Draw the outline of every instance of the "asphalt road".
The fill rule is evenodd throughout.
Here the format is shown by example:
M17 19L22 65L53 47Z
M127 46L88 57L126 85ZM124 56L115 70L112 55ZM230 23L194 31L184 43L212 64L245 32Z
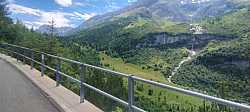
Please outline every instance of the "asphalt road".
M14 68L12 68L12 66L0 59L0 112L59 112L48 100L47 98L40 93L39 89L34 86L27 78L20 73Z

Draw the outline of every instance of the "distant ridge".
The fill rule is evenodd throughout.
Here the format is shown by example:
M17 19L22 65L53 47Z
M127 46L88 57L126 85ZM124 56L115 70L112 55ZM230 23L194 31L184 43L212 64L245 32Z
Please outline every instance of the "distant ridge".
M138 16L145 17L153 19L157 19L168 20L178 22L188 22L202 19L207 17L211 17L220 16L232 11L236 8L237 4L241 2L233 0L138 0L138 1L124 8L117 11L107 13L102 15L98 15L84 22L79 26L70 31L71 32L67 34L73 34L82 30L83 29L90 28L95 26L106 22L115 20L119 18L131 16Z
M64 36L66 32L67 32L73 29L72 27L57 27L56 26L55 31L54 33L59 36ZM50 26L46 25L43 25L39 27L36 31L37 32L48 34L50 33Z

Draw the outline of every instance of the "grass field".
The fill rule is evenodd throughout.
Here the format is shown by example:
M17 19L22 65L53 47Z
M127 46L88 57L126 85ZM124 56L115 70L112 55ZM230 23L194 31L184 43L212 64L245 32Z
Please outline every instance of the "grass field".
M135 96L142 98L143 96L144 100L150 100L147 102L151 102L152 104L142 104L143 101L137 100L139 101L136 101L137 106L141 107L142 108L149 108L149 107L144 107L144 105L150 105L150 109L151 108L160 108L157 106L168 105L179 105L183 107L181 108L185 108L196 107L194 108L196 111L197 107L202 106L204 100L199 98L189 96L171 91L166 90L153 86L143 83L139 82L135 88L140 88L141 85L143 85L143 89L142 90L138 90L136 89L136 93ZM121 72L135 75L139 77L156 81L164 83L169 84L165 79L165 77L159 72L153 70L147 69L149 70L143 69L137 65L128 63L124 63L122 59L118 58L113 58L103 53L100 53L101 63L110 69ZM149 91L151 91L152 89L153 93L149 95ZM127 83L127 81L124 82ZM175 84L170 84L173 85Z
M108 65L108 67L106 66L108 68L113 69L113 70L125 73L130 74L143 78L151 80L158 81L156 82L168 83L164 76L159 71L155 71L152 69L141 69L143 68L137 65L128 63L124 63L122 59L120 58L113 58L103 53L100 54L101 62L103 65Z

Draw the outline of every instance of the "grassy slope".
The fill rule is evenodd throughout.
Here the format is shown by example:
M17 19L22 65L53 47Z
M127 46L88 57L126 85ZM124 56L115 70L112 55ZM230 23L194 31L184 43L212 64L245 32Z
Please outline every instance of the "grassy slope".
M241 65L240 63L243 62L247 63L250 59L250 38L243 38L236 40L222 43L218 44L212 44L201 52L201 54L191 63L187 64L181 68L178 74L174 79L176 83L184 86L193 87L198 89L207 91L211 93L216 94L222 97L244 101L250 102L249 93L250 85L249 75L250 73L248 64ZM238 63L240 64L231 64L231 62Z
M181 33L185 33L189 32L190 25L186 23L181 23L168 21L164 20L166 21L160 21L158 25L160 26L162 30L160 31L165 32L167 32L175 34Z
M91 46L101 46L100 50L111 50L117 52L121 54L120 56L124 55L124 51L128 51L134 48L137 40L143 38L144 35L150 32L164 31L173 32L185 32L188 26L184 24L176 24L167 22L162 22L161 26L156 28L153 21L140 18L132 21L126 22L126 18L121 24L119 20L115 23L105 24L95 29L90 30L85 32L80 35L78 35L78 39L84 38L83 40L96 45ZM247 30L249 25L242 27L241 21L245 20L249 20L247 16L245 10L241 10L243 13L236 13L233 15L228 15L221 19L207 20L201 24L206 27L210 33L223 34L227 34L227 32L233 32L229 34L241 35L241 32ZM134 64L124 63L122 59L118 58L112 58L106 55L102 54L101 55L103 65L109 65L108 67L117 71L128 73L137 74L141 77L154 80L156 81L165 82L164 76L159 72L149 69L148 70L142 69L142 67ZM147 86L143 91L139 92L140 96L145 96L141 98L145 98L150 101L145 103L149 103L151 101L157 103L158 99L153 96L147 96L148 90L149 90ZM207 70L201 67L197 67L197 74L204 73L203 80L210 78L206 75L211 72ZM192 98L185 99L189 102L197 102L194 104L203 104L198 100L192 100ZM157 57L152 59L155 63L159 63ZM245 17L247 18L242 18L238 22L236 18L241 16ZM155 90L155 94L160 94L162 90ZM173 96L178 94L170 94L169 99L170 98L174 98ZM165 96L168 96L169 94L165 93L160 99ZM234 32L234 30L237 30L240 29L240 31ZM194 69L190 68L190 72ZM180 27L184 25L185 27L182 28ZM248 24L250 22L246 21ZM216 74L214 77L216 78ZM189 103L184 103L187 104Z
M113 69L113 70L122 72L135 75L143 78L156 81L164 83L168 83L167 82L164 77L159 71L147 70L143 69L139 66L134 64L128 63L124 63L124 61L120 58L113 58L105 54L101 53L100 55L101 61L102 64L109 68ZM107 66L108 65L110 66Z
M201 25L205 27L208 31L209 33L220 34L228 34L240 36L245 36L250 30L250 18L249 9L243 8L244 9L240 9L232 13L226 15L222 17L212 18L206 20L202 22L201 21Z
M121 54L135 48L138 42L142 39L149 33L158 32L172 32L174 33L179 32L183 32L188 31L188 26L187 24L172 22L164 20L157 19L157 21L151 18L142 17L138 16L131 16L124 18L125 17L119 18L117 18L111 21L106 22L89 29L82 30L81 32L69 38L73 38L75 42L76 41L80 43L86 42L92 45L92 47L96 48L99 50L111 50L113 53L112 57L116 53Z
M182 109L188 109L188 110L192 108L197 111L198 107L203 105L203 100L193 97L174 92L170 91L168 91L145 84L144 83L142 88L142 83L137 82L136 91L136 92L135 96L139 98L136 98L136 105L143 108L148 110L149 111L157 111L155 110L161 111L170 109L170 108L166 106L173 105L177 105ZM158 81L163 83L167 83L164 77L160 72L154 71L152 69L148 70L143 69L139 66L134 64L124 63L122 59L120 58L113 58L103 53L100 54L101 62L101 63L107 67L116 71L132 74L136 75L136 76L152 80ZM148 95L150 90L153 90L152 95ZM147 102L144 101L147 100Z
M132 52L129 53L129 56L125 56L125 60L126 62L135 64L141 66L145 69L152 69L155 71L160 71L165 77L169 77L167 76L171 75L171 71L173 70L175 66L178 66L178 64L182 59L188 55L185 48L173 49L166 49L148 48L143 48L141 49L137 49Z

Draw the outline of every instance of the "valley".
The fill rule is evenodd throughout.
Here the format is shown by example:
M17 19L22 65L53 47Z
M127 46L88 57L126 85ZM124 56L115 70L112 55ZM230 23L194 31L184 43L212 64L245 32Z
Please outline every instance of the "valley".
M19 20L15 23L6 16L0 15L0 27L1 35L0 42L5 42L31 48L75 60L116 71L133 75L143 78L199 92L229 100L250 105L250 2L246 0L139 0L123 8L100 15L97 15L85 21L76 28L66 27L58 28L56 32L50 32L49 27L45 25L36 31L26 28ZM140 82L135 82L135 105L151 112L238 112L237 109L207 101L208 100L193 97L177 93L172 91L168 91ZM86 82L110 94L127 101L128 83L126 79L119 77L112 77L103 72L89 68L85 68ZM103 110L109 112L126 112L126 108L114 101L92 91L87 89L86 95L88 100ZM66 63L62 63L62 70L66 72L73 77L80 79L76 65L71 65ZM79 87L69 85L73 82L63 80L64 85L79 95ZM46 58L46 64L53 66L57 64ZM54 79L52 72L47 73ZM53 35L53 33L59 33L59 35ZM41 57L34 57L39 60Z
M77 28L80 32L68 38L73 41L77 42L81 45L89 44L93 48L102 53L100 54L101 62L104 67L122 72L136 75L140 77L198 91L203 92L224 98L246 103L247 101L242 99L241 95L247 98L248 88L242 88L241 87L247 87L249 80L243 80L248 76L249 72L247 69L237 69L231 66L231 62L225 63L221 63L225 60L232 58L239 60L245 56L249 56L249 45L240 41L243 37L248 41L248 36L246 32L249 30L247 8L239 9L233 5L235 2L217 0L207 3L200 3L198 8L195 3L181 5L185 10L190 8L190 12L184 12L184 14L191 13L197 14L192 19L193 23L190 23L191 19L183 16L180 12L172 12L171 8L176 9L169 5L174 4L174 2L164 2L160 0L150 1L151 2L140 3L135 6L131 6L126 9L106 15L97 19L94 18L82 24L89 24L80 30ZM241 27L241 21L245 21L244 26L246 27ZM241 52L238 52L239 47L245 49ZM162 10L171 12L165 15ZM93 20L100 25L91 24ZM220 7L221 4L226 4L226 7ZM209 108L214 112L212 104ZM150 7L148 10L140 7ZM235 67L239 63L234 61ZM152 12L158 8L158 12ZM164 17L173 17L173 18L167 19ZM245 58L242 60L249 60L249 58ZM159 109L155 107L152 111ZM239 92L240 91L247 94L243 94ZM210 6L209 10L205 11ZM158 110L161 111L168 111L166 110ZM198 10L197 13L193 11ZM200 17L207 17L203 19ZM212 10L216 10L214 13ZM153 91L159 91L154 89ZM210 65L207 64L209 61ZM234 86L230 84L235 84ZM246 68L248 67L239 67Z

